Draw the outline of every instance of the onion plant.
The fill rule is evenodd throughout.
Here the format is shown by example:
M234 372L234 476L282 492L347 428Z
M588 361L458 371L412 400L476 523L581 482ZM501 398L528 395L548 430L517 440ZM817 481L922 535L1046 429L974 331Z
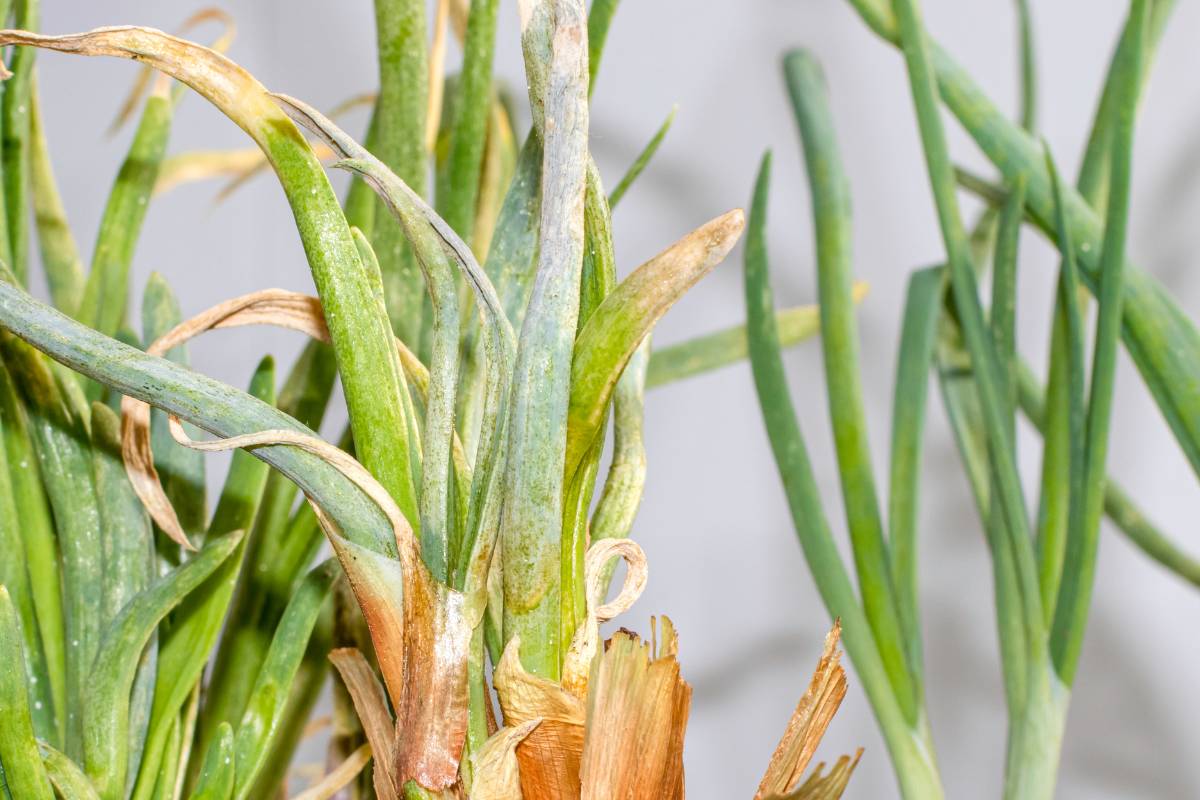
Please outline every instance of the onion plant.
M670 117L609 196L588 150L589 99L616 1L528 0L519 3L531 126L522 138L512 100L492 78L498 0L440 1L428 42L425 0L376 0L379 84L362 144L302 100L276 95L223 54L229 35L212 48L148 28L120 27L66 35L36 34L37 0L17 0L0 45L12 47L2 101L4 214L0 216L0 458L0 760L4 798L240 798L277 796L331 662L337 670L327 776L303 796L511 798L683 797L682 740L691 690L679 675L675 630L664 617L648 643L625 631L601 646L598 626L629 606L645 583L645 558L629 536L643 487L642 406L645 388L745 357L747 331L733 328L653 354L649 332L671 305L730 252L744 227L740 209L718 215L618 281L610 215L667 133ZM186 318L166 279L155 275L142 293L140 334L129 325L130 270L147 207L157 190L216 173L242 179L269 165L294 215L317 297L265 288ZM127 111L141 116L105 209L90 268L85 272L55 184L34 72L35 50L137 60L146 66ZM819 738L846 690L834 634L756 796L837 797L858 760L845 759L802 780ZM244 392L187 369L186 341L208 330L263 323L293 328L312 338L277 391L275 362L266 356ZM166 155L173 112L187 87L213 104L250 137L257 150ZM216 506L206 503L203 451L237 449ZM344 390L349 425L336 447L317 437L336 379ZM36 236L52 304L28 294L31 234ZM791 341L816 331L815 310L794 309L779 315ZM463 69L450 81L441 74L449 29L463 45ZM322 158L355 176L345 199L335 197ZM630 564L618 598L606 603L615 558ZM613 454L605 480L598 480L610 428ZM204 11L190 26L222 15Z
M842 621L847 650L870 700L905 798L941 797L943 790L924 700L927 688L922 657L917 548L920 467L929 371L934 371L975 499L993 566L995 608L1009 729L1003 794L1013 798L1052 797L1072 684L1077 679L1094 578L1102 515L1163 567L1196 585L1199 565L1164 535L1105 472L1118 345L1123 342L1192 466L1196 469L1196 387L1200 377L1200 333L1155 280L1128 261L1126 242L1133 133L1139 92L1173 3L1168 0L1133 0L1112 59L1075 189L1060 181L1050 149L1036 137L1032 26L1026 4L1019 1L1023 98L1018 121L1008 120L924 29L916 0L850 0L868 26L903 52L946 256L945 263L914 271L909 279L896 371L887 505L882 504L875 486L858 374L858 343L851 296L850 201L820 67L807 51L788 53L783 70L805 153L816 237L816 275L830 416L858 590L854 587L834 544L791 402L780 356L781 338L773 311L764 236L771 158L762 161L749 218L745 278L750 355L762 410L802 548L829 613ZM1061 253L1045 387L1016 350L1018 240L1027 225L1044 234ZM940 115L945 106L1000 172L995 183L954 168ZM1027 499L1017 468L1015 426L1019 410L1044 437L1038 499ZM982 196L989 206L971 230L963 222L956 183ZM1090 325L1087 291L1097 300ZM990 292L979 288L990 265Z

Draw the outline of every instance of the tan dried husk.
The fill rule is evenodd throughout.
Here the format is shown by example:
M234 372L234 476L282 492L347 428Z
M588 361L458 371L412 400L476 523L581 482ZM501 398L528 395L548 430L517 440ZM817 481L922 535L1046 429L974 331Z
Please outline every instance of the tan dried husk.
M840 663L840 621L836 621L826 638L824 650L807 690L799 702L772 757L755 796L755 800L809 795L793 795L825 732L844 698L847 688L845 672ZM849 772L853 770L861 753L861 749L852 762L845 756ZM813 798L828 796L823 794L813 794ZM840 774L836 766L833 775ZM847 771L845 779L850 779Z

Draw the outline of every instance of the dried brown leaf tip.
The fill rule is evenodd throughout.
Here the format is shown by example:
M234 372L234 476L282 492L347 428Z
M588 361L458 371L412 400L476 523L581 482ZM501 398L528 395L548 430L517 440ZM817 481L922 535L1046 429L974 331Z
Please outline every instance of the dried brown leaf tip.
M754 800L798 800L802 798L830 798L834 800L840 796L861 755L861 748L853 758L844 755L827 775L822 775L824 765L819 765L809 780L801 784L801 779L825 732L837 711L847 691L845 672L840 663L840 621L837 621L826 638L824 650L807 690L799 702L773 755Z

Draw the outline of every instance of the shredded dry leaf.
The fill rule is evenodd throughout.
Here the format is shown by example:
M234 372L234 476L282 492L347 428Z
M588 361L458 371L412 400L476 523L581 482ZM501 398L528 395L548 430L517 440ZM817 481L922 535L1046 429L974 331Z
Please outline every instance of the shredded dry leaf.
M371 744L365 744L357 749L333 770L323 777L319 782L293 798L293 800L328 800L355 779L372 757Z
M494 674L494 683L500 702L506 726L515 727L538 719L542 721L516 748L520 771L521 786L525 800L560 800L579 797L580 788L580 762L584 742L585 706L582 700L556 683L528 673L521 664L519 656L520 638L514 636L506 647Z
M587 732L581 768L582 799L680 800L684 797L683 742L690 706L691 687L681 678L679 664L673 654L677 648L673 627L664 624L664 637L659 654L634 634L622 630L609 639L605 650L597 659L589 689Z
M785 797L794 791L847 691L845 672L840 663L840 621L837 621L826 637L824 650L806 693L800 700L773 755L755 796L755 800L778 796Z
M839 800L845 790L851 776L861 757L863 750L859 748L852 759L849 755L842 755L829 772L824 774L825 763L819 763L804 783L785 797L774 796L768 800Z

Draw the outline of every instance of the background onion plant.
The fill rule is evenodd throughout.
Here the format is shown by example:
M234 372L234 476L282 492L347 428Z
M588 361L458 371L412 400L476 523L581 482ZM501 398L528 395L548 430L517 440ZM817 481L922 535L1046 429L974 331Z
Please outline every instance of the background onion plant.
M1018 2L1023 95L1018 121L1009 120L925 31L916 0L850 0L869 28L903 52L945 251L945 262L911 273L900 332L886 507L877 497L859 382L857 333L853 315L850 195L840 164L824 78L812 55L797 50L784 59L784 75L801 136L812 199L826 388L858 591L853 586L831 536L779 358L782 338L772 307L765 238L771 158L763 159L748 220L745 278L750 355L762 410L800 540L815 582L831 615L842 620L846 648L873 708L905 798L943 796L925 702L926 686L921 641L917 547L919 479L929 371L935 374L975 500L993 564L995 610L1009 725L1004 794L1013 798L1052 797L1072 684L1076 681L1093 587L1102 516L1165 569L1196 585L1200 565L1163 534L1105 472L1118 346L1123 343L1187 458L1196 469L1200 333L1156 281L1129 261L1126 252L1133 133L1139 94L1174 3L1169 0L1133 0L1116 46L1074 188L1060 179L1048 147L1037 138L1032 26L1027 3ZM1044 382L1016 351L1018 240L1027 225L1045 235L1061 254ZM998 170L996 182L956 169L948 151L941 109L948 110ZM1027 497L1017 468L1015 420L1019 410L1044 439L1037 500ZM970 229L964 223L956 191L961 187L983 197L988 207ZM980 290L990 266L990 290Z
M277 796L332 662L337 671L327 775L303 796L530 798L683 797L682 742L691 690L679 675L675 629L663 617L647 643L624 631L602 646L598 626L629 606L646 580L645 558L628 537L644 484L641 405L645 389L746 356L746 329L726 330L655 354L648 341L657 319L732 249L744 225L738 209L708 221L618 281L610 215L664 138L670 117L609 195L588 152L588 105L616 0L522 0L519 5L532 128L521 137L510 97L491 81L499 0L438 2L429 41L425 0L376 0L379 87L362 145L304 101L274 94L225 55L233 30L225 14L202 11L184 25L226 24L212 48L147 28L124 27L55 36L37 34L37 0L0 4L10 75L3 85L0 242L0 457L0 761L6 798L240 798ZM140 331L131 326L129 270L154 191L223 173L239 182L269 165L293 213L318 297L265 288L185 318L164 277L152 277L142 294ZM89 270L84 270L58 195L39 110L33 55L37 49L138 60L146 66L119 119L140 114L128 155L112 187ZM757 797L838 797L857 759L803 775L846 688L834 632L762 782ZM209 329L258 324L292 327L312 338L277 389L276 364L266 356L244 392L188 370L185 342ZM173 111L187 88L210 101L253 140L256 149L166 156ZM216 505L208 510L203 450L237 449ZM350 422L337 448L316 437L339 380ZM815 332L816 310L794 309L778 315L787 341ZM53 304L26 293L34 236ZM357 177L342 201L333 194L322 157ZM462 42L462 71L442 77L449 30ZM621 592L606 603L615 558L630 563ZM612 460L599 480L610 427Z

